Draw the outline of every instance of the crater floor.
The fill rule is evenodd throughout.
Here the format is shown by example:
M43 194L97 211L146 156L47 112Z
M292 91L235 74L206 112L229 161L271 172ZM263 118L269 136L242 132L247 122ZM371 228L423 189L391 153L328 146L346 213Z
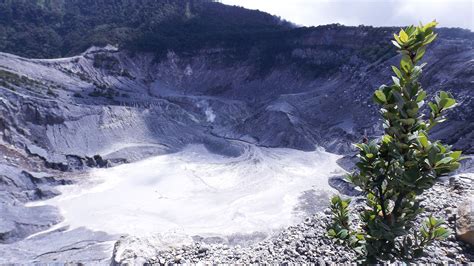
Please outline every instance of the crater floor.
M256 232L269 233L297 222L311 210L305 207L305 200L322 201L310 205L325 207L333 190L328 184L327 179L333 175L340 175L345 171L337 165L336 160L341 157L320 150L309 152L281 148L275 149L247 145L243 154L238 157L227 157L210 153L201 145L191 145L180 152L157 156L146 160L107 169L97 169L92 171L89 177L73 185L60 187L61 195L50 200L30 203L29 206L50 205L58 207L65 219L57 228L67 225L71 230L82 227L95 231L101 231L111 234L128 234L136 236L145 236L153 234L164 234L178 231L190 236L198 235L205 237L218 236L223 237L234 234L250 234Z

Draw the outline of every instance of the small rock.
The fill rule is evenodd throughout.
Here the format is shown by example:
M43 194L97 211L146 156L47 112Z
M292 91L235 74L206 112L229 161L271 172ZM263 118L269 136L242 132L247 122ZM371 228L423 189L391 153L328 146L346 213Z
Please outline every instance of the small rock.
M456 255L453 251L449 250L448 251L447 249L446 254L449 258L455 258L456 256Z
M202 246L198 249L198 253L207 253L209 249L207 246Z
M473 197L461 203L459 207L458 206L458 211L456 219L456 235L458 239L467 243L474 246L474 197Z

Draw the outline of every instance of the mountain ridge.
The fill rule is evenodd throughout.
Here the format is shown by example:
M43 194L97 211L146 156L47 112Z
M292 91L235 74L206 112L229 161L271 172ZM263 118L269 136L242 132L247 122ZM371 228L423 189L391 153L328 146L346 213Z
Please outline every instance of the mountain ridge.
M234 49L240 49L240 53L247 57L252 56L248 53L252 47L259 46L266 49L282 49L276 41L294 37L319 28L300 28L280 18L260 11L234 6L228 6L211 0L107 0L103 1L47 0L26 1L18 0L1 0L0 5L0 51L11 53L26 57L45 58L56 58L80 54L90 47L111 44L133 52L151 52L159 56L165 56L168 50L172 50L182 55L196 52L200 49L209 49L215 47L226 47ZM449 29L449 35L472 39L473 33L468 30L456 29ZM372 30L375 39L380 38L381 34L376 30ZM337 25L327 25L320 28L330 28ZM385 26L385 30L396 30Z
M232 32L263 32L291 27L290 24L263 12L228 6L209 0L126 0L88 1L65 0L51 1L38 1L1 0L0 5L0 51L8 52L30 57L55 57L68 56L81 53L91 46L96 45L116 44L140 51L154 51L169 47L190 44L188 47L203 46L209 37L218 34L228 35Z

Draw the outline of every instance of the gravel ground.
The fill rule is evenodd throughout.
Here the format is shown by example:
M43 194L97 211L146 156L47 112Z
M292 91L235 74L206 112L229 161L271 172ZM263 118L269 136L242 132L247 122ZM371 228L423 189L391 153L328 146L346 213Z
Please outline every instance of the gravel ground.
M230 246L222 244L211 244L195 241L192 244L173 249L160 251L152 256L146 258L146 262L151 264L186 263L197 263L214 264L218 263L233 264L266 263L344 263L355 262L356 253L345 247L334 243L325 236L326 224L330 221L329 208L323 212L319 213L299 224L288 228L280 233L268 239L246 247L236 246ZM432 214L437 217L445 219L450 229L455 232L456 210L458 204L468 197L473 195L474 174L467 174L458 176L437 184L423 195L423 205L427 211L420 217L420 221L425 219L428 215ZM426 250L425 256L414 262L418 263L457 263L474 263L474 247L456 240L454 233L444 242L437 242ZM361 208L363 203L362 198L354 198L352 208Z

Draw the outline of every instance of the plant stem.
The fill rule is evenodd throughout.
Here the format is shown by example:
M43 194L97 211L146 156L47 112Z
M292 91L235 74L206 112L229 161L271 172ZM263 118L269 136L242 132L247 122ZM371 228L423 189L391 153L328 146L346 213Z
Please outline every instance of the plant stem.
M398 196L393 209L392 214L393 212L393 218L395 222L397 218L399 216L398 214L398 210L400 207L403 200L406 195L406 193L405 192L401 192Z
M385 222L387 222L387 215L385 207L385 203L384 194L382 192L382 187L381 183L378 187L379 200L381 205L382 212L384 219Z

